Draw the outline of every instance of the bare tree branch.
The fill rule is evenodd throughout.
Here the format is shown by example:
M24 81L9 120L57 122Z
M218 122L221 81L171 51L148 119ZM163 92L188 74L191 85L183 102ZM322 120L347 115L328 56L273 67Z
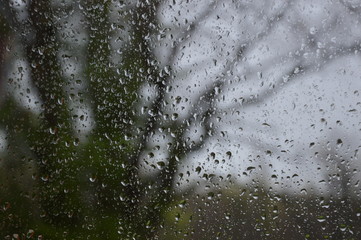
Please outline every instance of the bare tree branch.
M156 83L157 89L157 95L153 102L153 103L149 111L153 114L147 118L147 122L145 125L144 132L140 140L138 151L134 158L131 162L136 162L139 166L140 156L144 150L147 146L147 142L149 137L153 133L157 126L158 119L161 114L163 106L163 102L165 97L166 87L171 79L172 77L170 72L170 74ZM194 22L188 26L188 28L184 31L180 37L180 39L188 40L187 36L194 34L201 21L204 21L206 17L208 17L217 2L213 1L208 7L201 15L196 22ZM183 42L178 42L172 49L167 61L168 65L171 67L173 66L180 51L181 51L181 47Z

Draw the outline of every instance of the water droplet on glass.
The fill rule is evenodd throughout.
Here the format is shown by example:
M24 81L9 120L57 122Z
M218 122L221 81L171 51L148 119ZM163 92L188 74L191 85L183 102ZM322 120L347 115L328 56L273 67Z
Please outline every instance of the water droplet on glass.
M318 222L325 222L326 220L327 219L323 216L318 216L317 219Z
M89 181L93 183L96 181L97 177L95 176L91 176L93 177L89 177Z
M311 35L315 35L318 31L316 27L311 27L309 31L309 32Z

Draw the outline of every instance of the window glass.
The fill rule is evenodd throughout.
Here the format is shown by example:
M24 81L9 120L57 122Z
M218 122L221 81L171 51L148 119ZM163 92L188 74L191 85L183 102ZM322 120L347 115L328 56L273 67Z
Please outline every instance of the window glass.
M361 146L361 65L360 60L361 40L361 3L355 0L303 1L261 0L257 1L239 0L121 0L61 0L0 0L0 239L361 239L361 166L359 150Z

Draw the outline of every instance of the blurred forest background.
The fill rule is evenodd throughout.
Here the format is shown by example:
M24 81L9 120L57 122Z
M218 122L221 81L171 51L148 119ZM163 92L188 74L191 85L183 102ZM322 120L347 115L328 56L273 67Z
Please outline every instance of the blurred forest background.
M355 0L303 1L189 0L75 0L0 0L0 239L354 239L361 239L361 167L359 150L361 146L361 66L361 3Z

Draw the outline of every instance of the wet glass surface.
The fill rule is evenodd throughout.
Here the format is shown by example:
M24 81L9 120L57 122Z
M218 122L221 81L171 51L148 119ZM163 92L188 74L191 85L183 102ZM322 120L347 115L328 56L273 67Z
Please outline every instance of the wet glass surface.
M0 239L315 239L361 239L361 163L359 150L361 146L361 59L361 2L350 0L310 1L185 0L89 1L0 0Z

